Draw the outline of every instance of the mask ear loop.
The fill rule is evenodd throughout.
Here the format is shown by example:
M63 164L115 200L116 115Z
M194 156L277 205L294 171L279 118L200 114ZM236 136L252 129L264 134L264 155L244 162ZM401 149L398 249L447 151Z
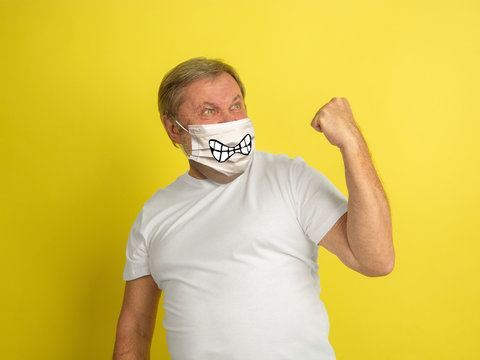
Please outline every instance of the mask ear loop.
M175 119L175 123L179 125L180 127L181 128L188 133L190 132L186 129L185 128L180 122ZM182 144L178 143L179 146L184 153L187 157L188 159L188 155L184 148Z
M188 133L190 132L179 122L175 119L175 121L182 129Z

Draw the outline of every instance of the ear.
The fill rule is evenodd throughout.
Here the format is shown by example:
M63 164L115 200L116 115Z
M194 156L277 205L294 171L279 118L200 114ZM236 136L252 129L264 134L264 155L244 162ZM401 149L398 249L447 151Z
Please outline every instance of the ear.
M179 129L178 128L173 121L170 120L167 115L163 115L161 119L164 126L166 130L168 135L172 141L178 144L182 143Z

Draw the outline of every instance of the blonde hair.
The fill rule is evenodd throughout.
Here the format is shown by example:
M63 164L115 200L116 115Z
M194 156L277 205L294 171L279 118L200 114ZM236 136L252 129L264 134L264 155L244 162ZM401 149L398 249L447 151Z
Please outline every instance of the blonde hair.
M224 72L229 74L234 78L238 85L244 98L245 98L245 88L234 68L219 59L208 59L204 57L196 57L181 63L169 71L164 77L161 83L158 94L158 109L162 118L165 114L170 121L173 121L181 104L185 100L183 94L182 89L188 85L200 79L217 76Z

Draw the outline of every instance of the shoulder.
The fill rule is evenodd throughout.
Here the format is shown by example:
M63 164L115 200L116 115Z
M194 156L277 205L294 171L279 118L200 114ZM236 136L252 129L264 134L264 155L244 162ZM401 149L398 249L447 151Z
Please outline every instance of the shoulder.
M273 154L268 152L260 151L256 151L256 159L257 167L263 170L268 174L273 174L285 176L298 176L305 172L316 171L316 170L307 165L307 164L303 158L299 156L291 157L285 154Z
M302 184L306 187L311 180L318 172L314 169L308 166L303 158L296 156L292 158L284 154L275 154L258 151L255 155L255 166L252 172L255 180L262 182L273 188L293 194L297 193Z
M188 185L185 180L185 174L181 174L176 180L165 187L157 189L154 194L146 201L144 203L141 209L139 216L142 222L147 222L153 217L164 210L167 209L176 203L178 203L185 191L187 191Z
M294 166L298 164L305 164L305 161L301 157L297 156L293 158L290 157L285 154L279 153L281 154L275 154L263 151L256 150L255 156L256 158L256 162L264 166L270 166L276 168L288 168Z

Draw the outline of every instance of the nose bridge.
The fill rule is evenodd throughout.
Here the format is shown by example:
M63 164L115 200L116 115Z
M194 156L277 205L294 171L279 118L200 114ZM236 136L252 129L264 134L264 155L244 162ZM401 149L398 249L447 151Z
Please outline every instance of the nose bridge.
M229 108L225 109L223 109L221 113L221 121L223 122L227 122L235 120L235 118L234 114L231 113Z

